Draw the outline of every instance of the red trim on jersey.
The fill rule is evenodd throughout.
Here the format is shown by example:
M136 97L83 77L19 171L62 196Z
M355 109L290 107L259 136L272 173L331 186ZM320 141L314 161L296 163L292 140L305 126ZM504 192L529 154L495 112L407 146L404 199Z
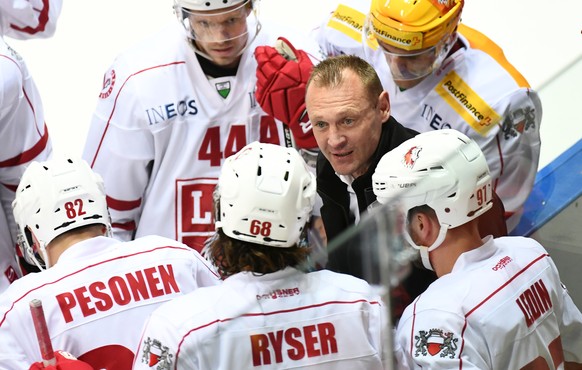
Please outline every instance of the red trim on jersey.
M154 252L158 250L165 249L173 249L191 251L191 249L185 246L159 246L148 250L140 251L135 253L118 256L113 258L97 262L93 264L84 267L78 270L67 275L62 276L51 282L46 282L43 284L33 288L26 292L20 297L15 299L0 321L0 329L5 321L7 316L12 310L17 303L26 298L29 294L46 286L50 285L55 284L70 277L74 276L79 273L97 266L107 263L128 258L135 256L149 253ZM217 274L213 272L214 276ZM208 270L212 272L209 268Z
M38 127L36 114L34 106L30 100L26 91L23 86L22 91L22 92L33 114L35 125L36 130L39 136L42 138L43 136ZM11 61L19 70L22 75L22 70L20 64L15 60L9 56L2 54L0 57L3 57ZM44 130L45 134L43 135L48 135L48 131L46 125L46 123L44 123Z
M49 0L43 0L43 8L39 10L34 8L35 11L39 11L38 21L38 25L35 29L29 26L25 27L20 27L10 23L10 27L15 30L33 35L34 34L44 31L48 22L49 18Z
M459 354L460 365L458 369L462 369L462 361L461 357L464 347L464 334L468 324L467 319L470 315L478 309L490 299L508 285L519 276L526 271L533 265L543 259L550 256L546 253L541 255L533 260L521 270L518 272L502 285L494 291L482 301L478 304L472 309L468 311L465 315L465 323L461 335L462 342Z
M141 205L141 198L136 200L121 200L108 196L106 196L106 201L109 208L120 211L126 211L131 210L137 208Z
M121 223L112 223L111 226L113 228L121 229L127 231L132 231L136 230L136 225L134 221L129 221L131 222Z
M464 334L468 324L467 318L484 304L508 285L519 276L527 270L533 265L538 262L544 258L549 257L549 254L546 253L541 255L533 260L503 284L465 314L465 321L463 327L461 331L461 341L459 355L459 370L461 370L463 366L462 359L462 355L464 347L465 342L464 338ZM410 354L412 353L412 349L414 344L413 337L414 339L414 330L416 315L416 300L414 303L413 309L412 328L410 338ZM418 301L421 296L419 296Z
M546 253L541 255L535 259L527 265L521 270L513 276L506 282L493 292L481 302L468 312L465 315L466 318L488 301L491 298L508 285L520 275L530 268L533 265L542 259L550 255Z
M13 185L2 183L1 184L9 190L13 192L16 192L17 188L17 185Z
M5 160L0 162L0 168L9 167L20 165L28 162L32 160L38 156L46 148L49 138L48 129L45 122L44 127L44 133L39 140L34 146L27 150L22 152L14 157Z
M410 338L414 338L414 333L416 314L416 305L420 297L419 297L414 301L413 306L413 316L411 328L411 333ZM411 353L412 354L414 342L411 339L410 345L410 349L409 353Z
M181 64L185 64L185 61L180 61L176 62L173 62L161 65L150 67L139 71L132 74L126 78L116 95L114 101L113 108L109 117L98 146L93 159L91 163L91 167L93 168L102 145L104 139L110 125L113 114L114 114L118 99L123 89L126 84L132 77L147 71L152 70L158 68L166 67Z
M246 317L269 316L283 313L287 313L331 305L348 304L364 303L368 303L372 305L378 305L382 304L378 301L369 301L365 299L361 299L353 301L329 301L321 303L287 309L268 312L248 313L237 316L233 318L217 319L207 323L191 329L183 336L178 345L178 348L175 355L175 367L177 366L179 354L180 354L181 347L187 336L196 331L204 328L214 324L227 322L241 317Z

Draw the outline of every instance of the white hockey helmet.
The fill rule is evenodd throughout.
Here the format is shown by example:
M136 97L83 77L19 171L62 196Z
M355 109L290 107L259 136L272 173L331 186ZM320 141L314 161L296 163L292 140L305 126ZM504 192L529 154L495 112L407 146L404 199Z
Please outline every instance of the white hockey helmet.
M195 41L206 42L223 42L243 38L248 38L246 45L238 55L242 54L256 37L262 27L258 17L257 0L174 0L174 11L180 23L184 28L189 38ZM208 59L212 58L193 43L194 50L201 55Z
M80 159L64 158L55 158L44 162L33 162L28 166L21 179L12 206L15 219L18 229L18 243L24 257L28 263L36 265L41 269L48 268L46 246L59 235L79 227L94 224L103 224L107 229L107 234L110 234L110 219L106 202L106 197L102 178L92 170L86 162Z
M175 5L188 10L197 11L205 11L218 10L228 8L239 4L248 2L250 0L174 0ZM254 1L251 2L254 3Z
M373 175L373 189L378 201L383 204L398 199L406 212L416 206L427 205L434 209L441 224L451 229L466 223L482 214L492 207L492 189L490 172L484 155L477 144L459 131L451 129L444 129L422 133L406 141L382 157Z
M216 217L215 228L222 228L223 232L230 237L247 242L275 247L291 247L297 243L313 208L316 191L315 175L308 169L306 163L295 149L272 144L253 142L243 148L236 154L227 158L222 168L217 189L219 207Z
M445 239L448 230L464 224L476 218L491 208L493 204L491 177L484 154L476 143L460 132L450 129L446 129L422 133L406 141L382 157L372 177L373 189L379 203L384 204L397 202L407 216L411 208L427 205L435 211L440 224L439 234L430 246L420 246L415 244L407 231L403 234L412 246L419 250L423 265L428 269L433 270L428 253L439 247Z

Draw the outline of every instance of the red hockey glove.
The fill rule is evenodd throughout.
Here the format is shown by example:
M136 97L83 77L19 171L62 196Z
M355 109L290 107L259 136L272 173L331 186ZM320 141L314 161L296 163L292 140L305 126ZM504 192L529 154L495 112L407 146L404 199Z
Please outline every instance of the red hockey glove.
M45 367L42 361L33 363L28 370L94 370L92 366L82 361L76 359L75 357L68 353L63 351L55 351L54 354L56 362L55 365L51 365Z
M313 64L305 52L294 48L286 38L279 37L275 47L265 46L260 46L255 49L255 57L258 64L256 73L257 79L256 97L259 104L265 112L286 124L291 130L297 147L310 149L318 147L313 135L312 128L305 107L305 93L307 81L313 68Z

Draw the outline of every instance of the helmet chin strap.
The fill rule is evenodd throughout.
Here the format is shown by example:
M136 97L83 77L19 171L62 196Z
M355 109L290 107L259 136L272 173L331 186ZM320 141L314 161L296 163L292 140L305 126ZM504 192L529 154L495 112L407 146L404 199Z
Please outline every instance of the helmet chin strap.
M407 231L404 232L404 236L407 241L411 246L420 251L421 260L424 267L432 271L434 271L429 258L429 253L439 247L445 239L449 226L447 225L440 224L440 228L439 233L437 237L431 246L420 246L415 243L414 242Z

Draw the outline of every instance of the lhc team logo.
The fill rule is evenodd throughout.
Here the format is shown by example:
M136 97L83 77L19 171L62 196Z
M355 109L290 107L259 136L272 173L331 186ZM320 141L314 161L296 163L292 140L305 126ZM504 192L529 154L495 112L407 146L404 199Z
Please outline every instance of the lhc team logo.
M503 133L506 140L516 137L530 130L536 128L535 119L535 108L527 106L529 107L519 108L514 110L510 113L506 115L503 121L501 129Z
M147 364L150 368L155 366L155 370L165 370L171 368L173 355L169 353L169 347L163 346L159 340L148 337L144 342L143 346L144 348L143 350L141 362Z
M415 146L408 150L404 156L403 160L403 164L404 164L406 168L408 168L412 169L414 166L419 157L419 154L423 148Z
M101 92L98 96L102 99L109 97L113 89L115 82L116 78L116 74L114 69L110 69L109 71L105 73L103 80L103 86Z
M416 342L415 345L416 350L414 356L417 357L421 355L424 356L429 355L434 356L438 354L441 357L455 358L458 339L454 337L453 333L444 331L441 329L431 329L428 331L421 330L415 337Z

